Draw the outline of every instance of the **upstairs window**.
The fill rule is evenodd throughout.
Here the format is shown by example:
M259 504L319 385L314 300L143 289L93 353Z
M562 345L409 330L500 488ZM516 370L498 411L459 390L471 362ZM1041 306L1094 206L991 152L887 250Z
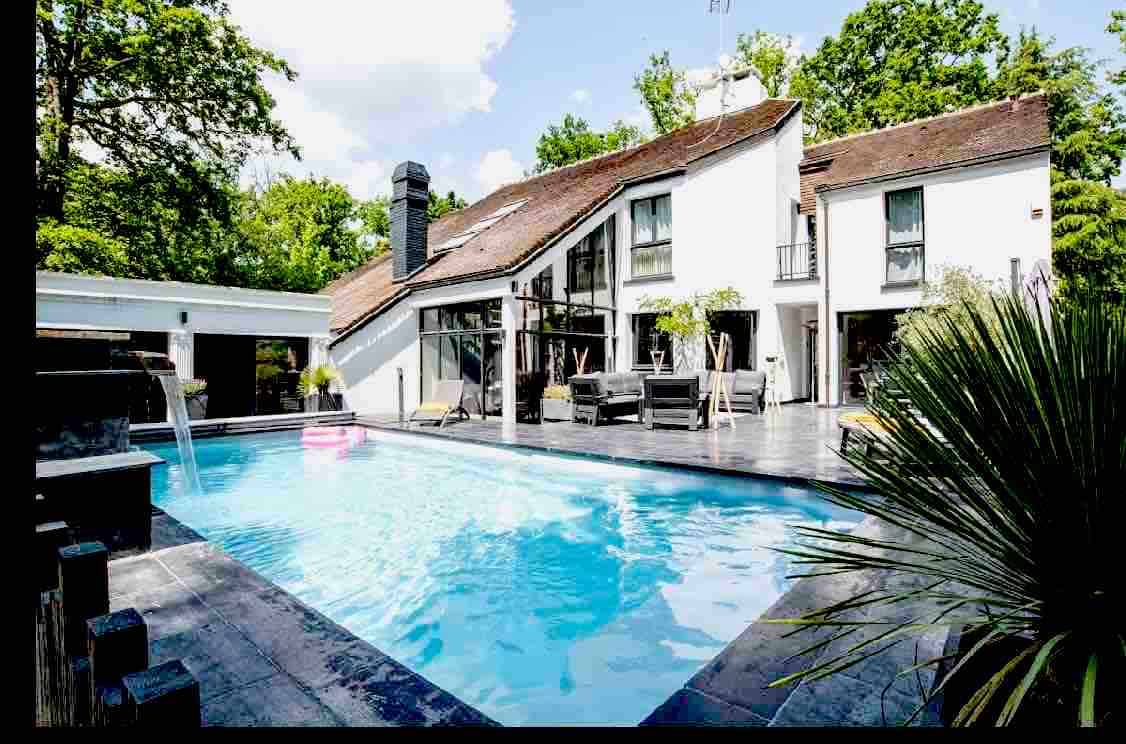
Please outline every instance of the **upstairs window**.
M651 276L671 273L671 195L665 195L638 200L632 202L632 227L631 272L633 277Z
M924 256L924 215L922 186L917 188L885 193L886 222L886 284L917 282L923 280Z

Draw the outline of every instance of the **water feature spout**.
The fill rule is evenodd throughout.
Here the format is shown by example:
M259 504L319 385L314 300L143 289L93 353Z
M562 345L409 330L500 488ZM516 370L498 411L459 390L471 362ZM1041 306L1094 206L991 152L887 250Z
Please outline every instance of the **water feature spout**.
M160 380L169 408L187 488L195 494L203 494L190 433L190 419L182 386L173 363L166 353L131 351L127 354L134 358L148 374Z

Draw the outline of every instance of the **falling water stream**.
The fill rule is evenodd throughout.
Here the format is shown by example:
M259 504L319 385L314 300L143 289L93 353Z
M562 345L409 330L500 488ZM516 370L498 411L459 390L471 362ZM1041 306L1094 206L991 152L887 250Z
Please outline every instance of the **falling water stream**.
M190 422L182 386L177 374L156 374L160 381L170 410L181 462L188 486L195 494L202 495L202 489L191 439Z

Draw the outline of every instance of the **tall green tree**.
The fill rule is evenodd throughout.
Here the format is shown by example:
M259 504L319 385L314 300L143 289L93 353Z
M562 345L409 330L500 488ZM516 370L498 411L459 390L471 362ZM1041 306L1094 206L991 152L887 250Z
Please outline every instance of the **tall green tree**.
M63 222L71 172L79 162L76 146L92 144L104 151L107 164L141 178L163 173L171 186L189 186L198 198L215 198L217 190L209 172L214 162L237 169L254 147L263 145L298 156L300 152L282 124L273 117L274 102L262 83L262 75L273 72L294 80L295 74L282 59L252 45L227 18L228 10L223 0L36 0L36 127L38 215Z
M1004 39L996 13L987 13L977 0L870 0L864 8L847 16L837 37L827 37L812 56L803 58L791 81L790 94L803 100L803 119L812 142L948 112L990 99L993 85L988 64L993 54L1003 49Z
M238 230L239 236L248 246L250 286L298 292L316 292L341 274L355 269L372 256L372 247L363 244L353 226L356 220L355 203L344 186L326 179L307 178L299 179L284 175L263 190L254 189L245 193Z
M1116 10L1112 12L1111 22L1107 26L1106 31L1118 36L1120 48L1120 52L1126 53L1126 10ZM1126 87L1126 68L1122 68L1110 73L1109 78L1112 83L1120 87Z
M994 98L1042 90L1046 93L1053 150L1052 166L1068 179L1081 179L1106 183L1119 174L1122 160L1126 152L1126 116L1112 92L1102 90L1099 84L1099 65L1090 59L1088 50L1076 47L1053 51L1054 39L1043 39L1034 29L1030 32L1021 31L1012 50L1003 52L998 61Z
M580 117L567 113L558 125L552 123L540 137L536 148L537 162L534 168L534 173L540 173L608 152L635 146L645 140L638 127L631 126L620 120L616 121L608 132L602 133L591 130L588 123Z
M1051 171L1053 267L1061 282L1060 291L1073 298L1090 288L1126 298L1126 196L1108 185L1119 174L1126 151L1126 116L1117 98L1099 85L1100 65L1090 60L1088 49L1074 47L1053 51L1054 40L1021 31L1011 52L1000 56L996 78L997 96L1044 90L1047 97L1052 146ZM1114 21L1106 30L1115 34Z
M610 128L605 134L606 147L607 151L614 151L634 147L645 143L648 139L639 127L631 125L619 119L612 123Z
M689 84L683 70L672 67L668 50L660 54L651 54L647 67L635 77L634 88L640 95L641 101L649 114L655 131L660 136L692 123L695 118L696 94Z
M468 205L465 199L457 196L453 190L449 191L444 197L440 197L436 192L430 189L429 193L428 218L428 222L432 222L440 218L447 213L465 208Z
M218 167L196 173L209 179L210 199L199 199L191 183L157 164L130 172L105 165L76 161L68 174L69 183L62 221L47 217L37 220L37 266L44 269L157 280L171 280L241 286L248 282L243 247L234 235L240 195L232 175Z
M369 247L374 256L381 255L390 250L389 236L390 234L389 199L383 195L357 203L356 216L359 223L358 232L361 243Z
M767 96L777 98L786 94L789 88L790 80L797 66L793 51L793 40L791 36L757 30L749 35L739 33L736 42L737 53L740 60L749 67L762 84Z

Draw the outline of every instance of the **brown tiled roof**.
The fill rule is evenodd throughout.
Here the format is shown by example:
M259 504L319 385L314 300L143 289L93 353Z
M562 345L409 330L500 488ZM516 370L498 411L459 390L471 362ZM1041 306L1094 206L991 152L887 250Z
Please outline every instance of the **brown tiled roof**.
M775 130L799 107L796 100L768 99L755 106L725 115L721 123L711 117L645 144L555 170L501 188L468 207L448 214L428 227L428 265L405 282L392 284L391 263L386 255L375 259L361 268L336 280L324 290L333 296L332 331L341 332L353 329L391 303L402 292L435 282L462 281L511 269L572 227L619 188L623 182L682 168L690 163L753 136ZM524 199L527 203L456 249L435 255L434 249L499 208Z
M1046 148L1050 143L1046 97L1040 93L1012 100L989 104L871 132L854 135L806 147L800 166L801 212L811 215L815 210L815 192L820 189L842 186L877 178L908 174L979 159L999 157L1035 148Z

